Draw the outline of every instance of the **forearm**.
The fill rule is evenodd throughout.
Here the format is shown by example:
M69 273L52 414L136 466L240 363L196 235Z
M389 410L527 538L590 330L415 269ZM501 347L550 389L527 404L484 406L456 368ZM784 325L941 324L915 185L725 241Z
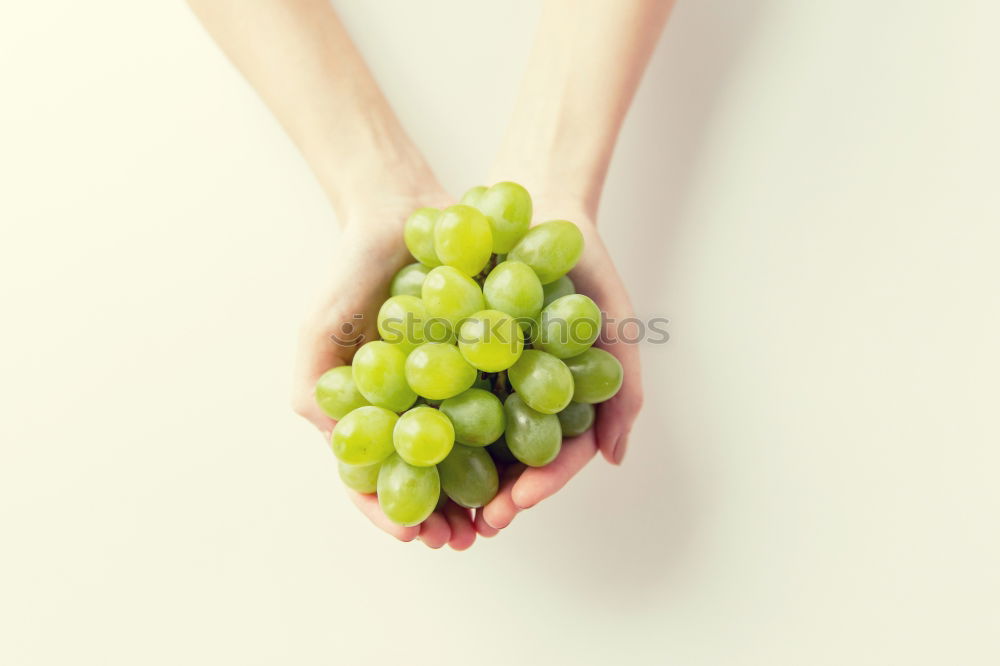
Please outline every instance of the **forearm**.
M494 170L495 180L513 179L550 201L577 201L591 215L595 215L606 174L622 122L672 6L674 0L547 0L524 82Z
M397 198L401 205L410 199L439 195L426 190L438 187L432 173L397 119L328 0L188 0L205 27L266 102L306 158L342 221L371 213L363 209L368 202L379 201L382 207L391 208Z

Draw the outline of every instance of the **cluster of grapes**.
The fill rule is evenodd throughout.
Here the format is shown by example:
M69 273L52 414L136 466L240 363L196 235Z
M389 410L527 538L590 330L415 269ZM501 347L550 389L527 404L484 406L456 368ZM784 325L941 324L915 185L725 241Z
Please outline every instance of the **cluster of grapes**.
M594 404L610 399L620 388L624 371L615 356L592 346L601 330L601 311L589 297L577 293L567 274L580 258L585 244L580 230L571 221L551 220L530 228L533 206L528 191L512 182L470 189L458 204L442 210L422 207L411 215L404 226L404 243L418 261L398 271L376 321L381 339L360 346L351 365L335 368L323 374L316 386L316 401L336 423L331 442L344 484L361 493L376 493L385 516L402 525L417 525L447 498L468 509L486 505L498 491L498 464L547 465L559 454L563 437L583 434L594 422Z

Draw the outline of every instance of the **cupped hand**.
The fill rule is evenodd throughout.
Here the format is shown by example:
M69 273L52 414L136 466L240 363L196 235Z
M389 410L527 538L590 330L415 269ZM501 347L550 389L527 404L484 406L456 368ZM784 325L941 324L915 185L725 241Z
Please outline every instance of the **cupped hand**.
M319 377L331 368L351 363L355 352L363 343L377 338L376 317L381 304L388 296L391 279L401 267L413 261L402 240L402 224L408 214L423 205L441 205L446 202L434 200L403 205L397 210L379 210L376 218L346 224L330 262L331 274L317 304L301 328L293 387L293 409L318 428L327 443L335 424L317 405L314 398L314 387ZM375 495L363 494L347 489L348 494L354 503L375 525L401 541L410 541L417 538L433 549L448 544L458 551L471 546L476 537L471 511L449 502L418 526L404 527L389 520L382 511Z
M592 429L577 437L564 440L560 453L554 461L544 467L532 468L516 466L506 471L497 496L476 515L476 529L483 536L492 536L510 524L519 511L532 507L557 492L600 451L607 461L617 465L621 463L626 451L629 434L643 403L639 350L637 344L622 339L622 322L634 316L629 297L592 218L583 207L546 207L535 207L553 216L535 216L536 223L557 217L574 221L583 232L585 243L584 255L570 274L578 293L591 297L604 313L603 333L596 345L611 353L622 363L624 374L622 388L613 398L596 406L596 421Z

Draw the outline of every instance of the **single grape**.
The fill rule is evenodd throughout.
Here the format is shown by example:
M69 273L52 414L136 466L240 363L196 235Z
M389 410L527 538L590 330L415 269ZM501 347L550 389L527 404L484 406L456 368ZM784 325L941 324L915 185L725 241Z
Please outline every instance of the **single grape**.
M520 461L527 465L535 467L543 466L555 459L561 449L562 435L558 417L553 414L543 414L529 407L521 398L520 394L514 393L507 397L504 405L507 422L507 427L504 438L511 453Z
M573 376L574 388L573 402L598 403L608 400L618 392L623 382L623 368L618 359L608 352L602 349L592 347L579 355L565 361Z
M588 430L593 424L595 417L595 410L593 405L587 403L572 402L564 409L557 414L564 437L574 437L582 434Z
M506 261L497 265L489 274L483 284L483 293L488 308L502 311L519 320L537 318L543 306L544 295L542 286L533 270L525 263L514 261Z
M493 253L504 254L510 251L527 232L532 218L532 200L526 189L516 183L510 182L501 182L494 185L480 195L475 205L489 220L493 235Z
M397 412L403 412L412 405L416 399L416 393L407 385L405 373L406 353L397 346L383 341L372 341L365 344L356 352L352 366L352 376L359 391L370 403Z
M439 473L441 486L444 491L456 504L468 508L477 508L485 505L496 495L499 483L497 468L491 457L484 449L456 444L449 454L437 467Z
M457 395L470 388L477 378L476 370L466 362L458 348L454 345L438 343L426 343L413 350L405 360L405 378L410 387L418 394L431 400L443 400Z
M382 465L378 475L377 486L378 500L384 514L395 523L405 526L416 525L424 521L437 506L441 491L440 480L437 468L433 466L421 467L410 465L397 454L392 454Z
M404 243L412 255L421 263L429 267L438 266L442 263L435 252L435 229L441 215L442 211L434 208L425 207L414 211L406 221L404 227Z
M375 406L363 406L351 412L338 421L331 435L331 446L335 455L340 461L352 465L370 465L383 461L394 452L392 432L398 418L396 414L384 408Z
M462 355L471 365L480 370L488 372L497 372L507 369L517 361L523 351L523 340L521 328L513 318L502 312L495 310L484 310L474 314L462 323L458 336L458 346Z
M394 296L399 295L409 295L417 297L421 297L421 289L425 278L430 269L426 266L420 263L412 263L402 268L394 277L390 285L390 295Z
M335 420L341 419L348 413L356 408L370 404L358 390L354 382L351 366L339 366L324 373L317 382L314 393L316 402L327 416Z
M564 296L576 293L574 284L568 275L564 275L553 282L543 285L543 307L547 306L555 300Z
M350 465L342 461L338 461L338 469L339 475L343 483L349 488L361 493L370 494L376 492L378 474L382 463L376 463L369 465Z
M488 391L477 388L472 388L441 403L440 409L450 420L454 427L455 441L469 446L483 447L493 442L503 434L505 426L505 418L501 400Z
M461 198L460 203L466 205L476 207L482 195L487 191L487 187L482 185L475 186L466 191Z
M512 387L531 408L545 414L556 414L568 405L574 394L574 383L573 376L564 362L548 353L538 350L525 350L518 361L508 371L507 375Z
M566 220L553 220L537 225L529 230L508 255L508 260L514 260L526 263L534 270L543 285L553 282L567 273L574 267L582 254L584 243L582 234L577 226Z
M509 464L518 462L517 458L513 455L508 446L505 437L501 436L498 440L487 446L486 449L496 463L503 464Z
M466 205L459 204L448 207L443 211L434 228L434 249L441 263L455 268L468 276L476 275L486 266L492 252L493 240L489 221L477 209Z
M422 299L430 317L446 323L454 331L462 319L485 308L485 301L479 285L470 278L451 266L441 266L430 271L425 280L422 289ZM444 342L447 340L434 340L428 335L430 341Z
M455 431L449 418L440 411L431 407L419 406L408 411L399 417L393 432L393 440L396 452L409 464L423 467L437 464L447 456L455 442Z
M383 341L398 345L401 350L407 353L417 346L425 341L424 329L429 318L425 306L420 298L408 295L400 295L391 297L384 302L377 315L377 326L379 334Z
M540 334L534 346L562 359L578 355L593 345L599 335L602 318L601 312L597 305L588 297L580 294L571 294L555 300L542 311L540 321Z

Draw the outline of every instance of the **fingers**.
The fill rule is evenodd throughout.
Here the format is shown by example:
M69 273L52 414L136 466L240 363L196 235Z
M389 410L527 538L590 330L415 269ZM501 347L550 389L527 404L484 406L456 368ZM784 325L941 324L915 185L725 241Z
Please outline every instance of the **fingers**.
M343 365L344 361L338 355L338 347L332 344L325 334L315 327L306 327L301 333L292 387L292 407L295 412L312 423L328 438L335 424L316 404L314 391L317 380L327 370Z
M419 538L424 544L433 549L438 549L448 543L451 537L451 529L448 520L441 514L437 512L433 512L419 527Z
M292 385L292 406L294 411L311 422L325 435L332 431L335 422L322 411L315 401L315 387L318 380L326 371L350 363L358 343L365 338L366 333L355 325L356 316L352 313L355 308L347 303L346 310L325 307L320 314L309 318L300 329Z
M596 421L594 430L597 446L606 460L615 465L621 464L627 447L628 435L642 407L643 396L639 347L635 344L618 341L601 347L615 356L621 363L623 368L623 382L620 391L609 400L596 406Z
M481 536L488 538L492 537L499 533L499 531L491 526L485 521L484 515L484 508L482 507L475 511L474 527L477 533Z
M595 432L599 449L606 460L615 465L621 464L626 451L629 434L642 406L642 389L638 378L632 381L628 380L628 371L626 371L626 382L619 393L608 401L595 406L596 412Z
M521 509L513 501L511 493L515 483L525 467L519 464L512 465L504 472L497 495L482 509L483 519L488 526L495 530L500 530L506 528Z
M457 551L463 551L472 546L476 538L476 530L473 525L472 513L468 510L450 501L445 505L444 514L450 527L451 535L449 542L450 547Z
M325 442L329 444L333 429L337 423L331 419L317 406L302 406L294 405L293 410L314 425L319 431Z
M420 526L404 527L399 525L388 519L382 511L375 495L362 494L351 490L347 490L348 496L364 515L376 526L401 541L408 542L416 538L420 532Z
M597 447L593 431L589 431L578 437L565 440L557 458L544 467L526 469L516 480L512 488L511 497L514 504L519 510L530 508L557 492L593 458L597 451Z
M472 546L476 538L477 529L474 525L471 511L449 501L445 504L443 512L435 511L420 525L408 527L401 526L388 519L382 511L375 495L363 494L348 490L348 496L366 517L376 526L401 541L408 542L417 538L431 549L438 549L447 544L456 551L463 551Z

